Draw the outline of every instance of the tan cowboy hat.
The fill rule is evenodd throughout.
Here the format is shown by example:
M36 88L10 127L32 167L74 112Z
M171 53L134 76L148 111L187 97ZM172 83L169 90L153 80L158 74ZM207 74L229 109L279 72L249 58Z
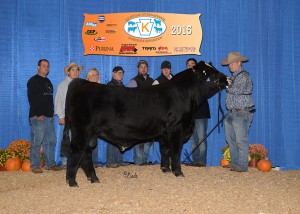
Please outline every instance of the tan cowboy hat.
M240 52L231 52L229 53L228 54L228 58L223 59L222 61L222 65L229 65L231 63L239 61L244 62L248 61L249 59L246 57L241 56Z
M78 66L75 62L71 62L69 65L64 68L64 71L66 75L67 73L71 67L78 67L80 73L82 71L83 67L84 66Z

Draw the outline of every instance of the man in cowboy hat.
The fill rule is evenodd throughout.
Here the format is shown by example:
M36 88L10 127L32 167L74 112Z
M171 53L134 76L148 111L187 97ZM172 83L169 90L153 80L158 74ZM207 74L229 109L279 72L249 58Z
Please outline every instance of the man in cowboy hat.
M238 52L229 52L228 57L222 60L222 65L228 65L229 69L232 74L230 86L226 89L227 93L226 100L226 107L228 111L224 124L225 128L225 137L230 149L230 153L231 161L230 165L231 171L242 172L248 171L248 142L249 128L253 118L254 108L253 110L254 104L252 97L252 82L251 78L249 74L242 66L242 62L248 61L248 57L244 57Z
M69 84L72 80L78 78L83 68L83 66L78 66L76 63L72 62L64 68L64 72L66 75L65 79L58 85L56 94L55 99L55 114L58 116L59 120L59 125L60 125L64 126L65 122L65 106L66 96ZM66 157L62 157L61 159L62 161L62 165L65 166L66 164ZM63 129L65 127L62 127L62 131Z

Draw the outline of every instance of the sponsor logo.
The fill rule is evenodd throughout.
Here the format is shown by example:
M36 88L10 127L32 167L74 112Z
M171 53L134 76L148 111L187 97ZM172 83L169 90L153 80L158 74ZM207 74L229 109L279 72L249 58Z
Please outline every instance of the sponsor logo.
M106 37L97 37L93 39L98 42L103 42L107 40Z
M112 47L108 47L96 46L95 50L98 51L102 51L107 52L114 51L114 48Z
M163 46L159 46L159 48L158 46L155 52L157 54L165 55L169 55L173 53L168 51L168 47Z
M87 22L86 25L87 26L93 27L97 27L97 22Z
M116 30L106 30L105 32L110 34L111 32L113 34L117 32Z
M94 46L90 46L90 48L88 48L92 51L94 51L105 52L114 51L113 47L106 47Z
M125 32L131 36L138 38L142 38L146 39L149 38L153 38L161 35L165 32L167 27L165 23L161 20L157 18L150 17L144 16L143 16L131 19L124 24L124 28Z
M96 35L98 32L95 30L87 30L85 33L85 34L90 35Z
M136 49L136 44L122 44L122 45L119 51L119 54L136 54L138 49Z
M118 25L116 24L108 24L105 26L110 27L116 27Z
M99 16L98 19L100 23L103 23L105 20L105 16Z
M149 51L156 50L156 47L142 47L143 50Z
M168 51L168 47L160 46L156 49L158 49L158 51Z
M193 53L196 52L197 48L196 50L196 47L174 47L173 50L175 53L178 52L189 52Z

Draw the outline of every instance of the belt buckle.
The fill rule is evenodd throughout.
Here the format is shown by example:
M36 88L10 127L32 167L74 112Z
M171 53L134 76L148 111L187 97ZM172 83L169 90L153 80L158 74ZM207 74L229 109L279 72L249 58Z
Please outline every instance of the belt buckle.
M255 113L256 111L257 110L253 108L248 111L251 113Z

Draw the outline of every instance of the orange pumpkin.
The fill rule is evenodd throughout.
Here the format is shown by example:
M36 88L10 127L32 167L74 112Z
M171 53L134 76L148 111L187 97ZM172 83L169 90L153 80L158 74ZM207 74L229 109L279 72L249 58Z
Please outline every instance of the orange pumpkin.
M30 165L31 167L31 165L30 161L26 161L22 163L21 170L24 172L30 172L31 170Z
M230 164L230 162L223 158L222 160L221 158L220 164L223 168L224 167Z
M260 160L257 165L258 170L265 172L269 172L271 170L272 166L271 162L268 160Z
M7 171L18 171L21 167L21 159L18 157L14 157L16 158L10 158L6 161L5 166L5 167Z

